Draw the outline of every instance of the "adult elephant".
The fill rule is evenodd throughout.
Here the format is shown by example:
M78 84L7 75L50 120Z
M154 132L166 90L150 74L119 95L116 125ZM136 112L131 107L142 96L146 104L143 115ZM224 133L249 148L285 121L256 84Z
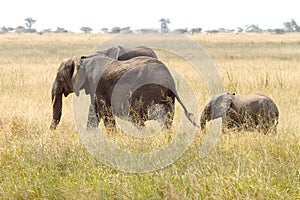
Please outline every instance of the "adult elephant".
M124 80L131 80L125 85L135 84L134 86L141 81L150 80L149 84L141 85L141 88L136 88L133 90L128 90L120 89L124 93L119 93L115 96L121 96L127 92L128 96L127 100L131 103L126 104L131 108L129 113L132 117L135 111L139 119L148 120L144 117L147 109L140 110L140 108L148 108L156 104L161 104L165 106L166 111L170 113L169 119L173 119L175 97L183 108L188 119L195 125L196 124L192 114L188 112L179 97L176 90L174 81L166 66L161 62L155 58L147 57L143 56L130 59L126 61L118 61L99 54L96 55L84 56L79 58L75 57L62 63L59 69L52 91L53 113L53 119L50 128L55 129L61 118L62 102L62 93L66 96L73 91L77 96L80 90L84 89L86 93L91 95L91 101L92 105L96 105L96 110L100 117L104 119L105 125L114 123L111 119L112 114L111 107L111 103L114 87L123 75ZM90 124L91 129L97 127L99 122L99 116L96 124ZM141 107L136 105L137 102L143 102ZM93 98L96 93L96 100ZM118 110L117 113L123 112Z
M65 97L69 94L73 92L73 88L75 80L75 76L74 71L76 71L76 66L80 65L81 60L76 57L64 60L60 65L58 70L57 75L54 81L52 91L53 113L53 119L50 128L55 129L60 121L61 115L61 111L58 110L62 108L62 93ZM82 56L81 59L91 57L98 55L118 60L127 60L135 57L142 56L146 56L154 58L157 58L157 56L153 50L147 47L142 46L133 48L131 49L120 46L116 46L102 50L99 50L92 54L87 56ZM89 109L88 122L88 127L94 127L98 126L98 123L94 107L94 100L93 98L95 93L96 87L91 85L86 84L82 87L85 89L86 93L91 95L91 105ZM89 65L86 70L94 76L93 80L95 83L95 79L99 80L100 76L104 69L102 64L97 66Z
M202 113L200 123L201 129L205 129L206 122L217 118L222 117L223 122L229 129L234 127L247 129L256 128L263 130L265 134L271 131L275 131L278 123L279 113L278 109L276 105L272 99L264 95L260 94L238 95L227 93L221 93L223 94L216 95L210 98Z

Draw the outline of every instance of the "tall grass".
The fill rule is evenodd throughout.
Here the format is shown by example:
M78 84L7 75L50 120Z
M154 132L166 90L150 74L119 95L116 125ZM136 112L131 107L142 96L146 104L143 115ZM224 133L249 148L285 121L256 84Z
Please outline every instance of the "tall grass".
M59 64L64 58L89 53L102 41L106 40L111 35L56 35L0 35L0 176L0 197L14 199L31 199L35 198L50 199L97 199L101 198L108 199L238 199L300 199L300 98L300 34L277 35L261 34L239 34L194 35L189 37L203 46L216 64L222 76L226 90L237 94L262 93L272 97L278 105L280 112L280 119L277 133L266 136L259 132L236 131L229 130L221 136L216 146L207 158L199 158L199 150L203 134L199 131L196 139L186 153L169 167L151 173L133 174L119 172L100 163L87 151L80 141L74 124L71 97L64 98L62 120L56 131L50 131L51 111L50 91ZM158 56L169 66L187 78L195 91L198 99L200 112L209 96L208 92L203 81L190 70L188 63L167 52L157 51ZM116 143L122 144L122 140L118 136L111 136Z

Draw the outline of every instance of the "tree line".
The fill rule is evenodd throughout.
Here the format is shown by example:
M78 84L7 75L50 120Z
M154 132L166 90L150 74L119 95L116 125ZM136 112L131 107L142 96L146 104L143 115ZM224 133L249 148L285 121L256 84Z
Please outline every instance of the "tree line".
M101 33L109 33L113 34L120 33L166 33L170 32L180 34L194 34L203 32L202 28L190 28L192 29L185 28L181 28L173 30L170 30L168 26L171 22L169 18L162 18L158 21L160 24L160 29L143 29L133 30L129 27L120 27L116 26L109 30L108 28L101 28ZM221 28L203 31L206 33L212 34L221 33L244 33L242 32L251 33L256 33L269 32L273 33L280 34L295 32L300 32L300 28L294 19L289 20L291 21L284 22L282 28L270 29L262 29L257 25L253 24L244 26L246 28L238 27L235 29L231 29ZM25 19L25 26L18 26L14 28L12 27L4 27L0 28L0 34L15 33L37 33L41 34L46 33L71 33L71 32L61 27L57 27L56 30L46 29L38 31L32 26L38 21L29 17ZM92 33L93 29L90 27L84 26L80 28L81 32L87 34Z

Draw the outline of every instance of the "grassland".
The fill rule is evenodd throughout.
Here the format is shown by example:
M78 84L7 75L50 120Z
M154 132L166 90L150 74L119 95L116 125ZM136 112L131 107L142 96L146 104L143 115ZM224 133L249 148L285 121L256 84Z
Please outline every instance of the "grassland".
M0 197L4 199L152 199L300 199L300 54L300 34L277 35L263 34L233 34L199 35L187 36L204 47L220 71L226 90L240 94L255 93L263 93L273 98L280 110L280 119L277 133L266 135L256 131L245 131L237 132L229 130L220 137L219 141L209 156L205 158L198 157L202 134L200 130L196 139L186 153L169 167L150 173L136 174L124 173L108 167L98 162L86 149L80 141L74 123L71 97L65 98L63 104L63 115L61 123L56 131L49 131L52 111L50 93L58 66L63 59L76 55L86 54L93 51L99 43L111 37L110 35L59 35L0 35L0 185ZM184 67L186 63L173 55L158 51L159 58L189 79L197 95L200 111L209 96L208 92L202 80L195 76Z

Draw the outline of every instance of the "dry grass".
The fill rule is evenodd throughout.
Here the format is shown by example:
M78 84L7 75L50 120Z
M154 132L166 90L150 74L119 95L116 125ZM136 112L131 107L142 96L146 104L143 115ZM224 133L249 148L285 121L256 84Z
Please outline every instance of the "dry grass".
M204 159L199 158L199 149L201 145L201 132L186 153L172 165L162 170L141 174L129 174L120 172L100 164L91 156L80 142L74 123L71 96L64 99L62 121L57 130L53 132L49 131L51 116L50 90L59 64L65 58L91 52L102 41L108 39L110 35L56 35L0 35L0 113L0 194L1 198L20 199L43 198L48 199L109 198L126 199L294 199L300 198L300 125L299 121L300 105L300 34L277 35L261 34L240 34L194 35L189 37L203 46L216 64L222 76L226 90L240 94L255 93L263 93L273 98L280 110L278 133L266 136L258 132L235 132L230 130L221 136L219 142L210 155ZM166 64L185 76L190 81L198 99L200 112L209 96L204 82L189 69L188 63L167 52L157 51L158 55ZM123 142L118 136L111 136L118 144Z

